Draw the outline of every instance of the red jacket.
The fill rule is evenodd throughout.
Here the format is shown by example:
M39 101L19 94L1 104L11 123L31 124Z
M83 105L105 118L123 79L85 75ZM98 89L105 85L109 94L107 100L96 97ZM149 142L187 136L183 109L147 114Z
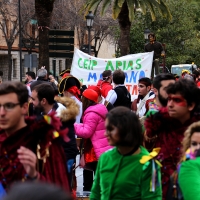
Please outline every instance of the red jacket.
M97 84L97 85L101 90L101 94L105 99L109 91L113 89L113 85L112 87L111 83L101 80L99 80Z

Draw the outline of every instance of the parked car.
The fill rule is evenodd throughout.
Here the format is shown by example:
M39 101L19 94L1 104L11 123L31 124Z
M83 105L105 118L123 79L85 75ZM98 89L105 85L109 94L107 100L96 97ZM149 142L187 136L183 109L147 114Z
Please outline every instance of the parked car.
M171 68L171 73L174 74L178 74L176 75L181 76L182 70L185 70L183 69L190 71L191 74L193 70L197 69L197 66L194 64L179 64L177 65L172 65Z

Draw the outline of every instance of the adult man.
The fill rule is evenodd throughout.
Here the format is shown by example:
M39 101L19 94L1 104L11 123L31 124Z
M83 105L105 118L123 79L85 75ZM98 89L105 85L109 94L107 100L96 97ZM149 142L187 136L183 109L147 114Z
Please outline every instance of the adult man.
M175 78L173 74L165 73L167 74L160 74L156 76L153 80L153 90L155 95L156 96L152 99L147 100L146 104L149 111L148 115L153 112L155 112L159 110L159 108L168 106L167 105L168 99L168 94L166 93L166 89L169 84L171 83L175 83Z
M37 76L38 76L37 80L33 82L30 86L31 90L32 91L35 86L43 83L46 83L50 85L54 88L55 94L59 93L58 92L57 86L56 86L54 82L49 82L47 76L47 70L44 68L42 68L37 71Z
M29 72L26 72L25 81L26 85L29 86L30 86L31 83L35 81L36 75L35 77L35 72L31 71L27 71Z
M59 123L53 115L37 118L24 118L28 110L28 92L26 86L19 82L5 82L0 85L0 145L1 149L0 154L0 166L1 164L0 182L5 189L8 189L13 182L18 181L35 180L37 179L57 184L69 191L69 185L67 176L67 172L65 164L65 156L63 150L58 142L58 137L61 132L58 128L59 127Z
M31 94L31 90L30 87L31 83L35 81L36 75L35 77L35 72L29 71L27 73L26 71L25 83L29 92L29 96Z
M113 76L114 89L109 91L107 96L106 99L109 102L115 107L120 106L124 106L130 108L131 108L131 96L129 92L124 84L125 80L125 73L121 70L119 69L114 71Z
M155 75L159 74L159 62L160 56L165 56L165 53L163 47L161 43L156 41L156 38L154 33L150 33L148 36L149 40L149 44L148 42L145 46L145 52L150 52L154 51L153 61L152 66L151 75L151 79L155 78L154 77L154 69L155 71Z
M165 200L170 176L176 169L177 165L180 160L182 143L184 132L189 125L196 121L200 120L200 115L196 113L199 105L200 99L200 92L194 82L186 79L181 79L176 82L169 85L166 89L168 96L167 109L166 107L160 108L158 112L148 117L145 122L146 133L145 134L145 145L150 149L160 147L161 149L157 158L161 162L162 166L162 180L163 196L163 200Z
M134 100L131 106L131 109L136 112L136 113L140 118L145 115L145 114L148 110L148 106L147 101L149 99L151 99L155 97L154 93L151 90L151 80L149 78L145 77L144 77L140 79L139 78L138 85L138 94L139 92L138 98Z
M102 74L102 79L99 80L97 84L97 85L101 90L101 94L105 99L109 91L113 89L113 86L111 85L112 81L112 71L110 70L105 70Z
M61 120L62 122L62 129L68 128L68 136L70 140L69 142L65 142L63 139L61 143L64 149L67 161L68 170L69 174L70 182L71 184L72 176L72 166L74 163L78 152L76 142L74 128L74 123L79 112L79 107L74 100L73 100L69 98L58 98L58 100L62 103L55 102L54 99L54 91L52 87L48 84L41 84L34 87L31 96L32 101L34 108L38 111L36 112L44 115L45 114L49 114L54 111ZM65 106L62 105L64 104Z

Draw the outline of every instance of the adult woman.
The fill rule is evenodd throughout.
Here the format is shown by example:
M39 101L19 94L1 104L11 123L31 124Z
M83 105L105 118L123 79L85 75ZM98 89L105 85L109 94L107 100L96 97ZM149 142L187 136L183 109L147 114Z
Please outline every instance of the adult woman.
M119 106L111 110L107 115L106 122L106 130L105 134L107 138L110 145L115 146L112 150L108 151L101 156L99 160L93 185L90 198L92 200L100 199L103 200L123 199L146 200L144 199L153 200L161 200L162 196L161 194L160 169L156 162L152 158L158 153L155 152L149 156L148 152L145 148L141 146L143 139L141 125L137 116L128 108ZM152 175L152 169L154 173ZM150 185L152 186L150 189Z
M186 200L190 200L194 199L196 200L200 200L200 194L199 196L200 190L200 139L200 122L196 122L191 125L187 129L184 134L183 145L183 152L184 156L183 160L185 160L181 163L178 177L178 181L183 195L183 199Z
M75 131L78 137L87 138L88 138L87 142L87 146L88 148L88 143L91 141L94 151L94 156L93 161L98 160L101 154L111 148L112 148L108 143L107 139L104 135L105 131L105 120L107 112L108 112L107 109L104 105L96 103L98 102L98 93L91 89L87 89L83 92L82 97L83 117L82 116L83 123L75 123L74 125ZM90 191L93 181L93 176L91 180L86 180L90 183L85 183L86 178L85 180L84 178L84 191ZM92 162L92 166L94 172L96 169L97 162Z

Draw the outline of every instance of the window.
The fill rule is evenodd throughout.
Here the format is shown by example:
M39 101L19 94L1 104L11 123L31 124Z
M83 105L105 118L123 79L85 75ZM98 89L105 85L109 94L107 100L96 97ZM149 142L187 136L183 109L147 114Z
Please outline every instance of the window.
M62 71L62 60L59 60L59 75Z
M17 78L17 59L13 59L13 78Z

